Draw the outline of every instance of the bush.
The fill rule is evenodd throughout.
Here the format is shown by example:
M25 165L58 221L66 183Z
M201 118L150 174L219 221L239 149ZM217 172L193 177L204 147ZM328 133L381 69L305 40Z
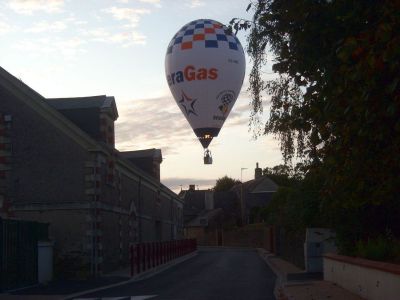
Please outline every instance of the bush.
M400 263L400 240L393 239L391 236L385 235L381 235L376 238L372 238L365 241L359 240L356 244L356 250L355 255L362 258L379 261L385 261L397 263Z

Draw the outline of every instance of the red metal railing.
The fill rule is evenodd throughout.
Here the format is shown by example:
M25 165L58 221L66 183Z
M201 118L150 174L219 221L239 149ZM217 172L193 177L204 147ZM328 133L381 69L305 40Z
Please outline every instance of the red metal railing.
M166 263L172 260L177 258L188 254L197 250L197 241L194 239L185 239L181 240L177 240L160 242L154 242L140 243L134 244L130 246L131 272L131 276L133 276L150 269Z

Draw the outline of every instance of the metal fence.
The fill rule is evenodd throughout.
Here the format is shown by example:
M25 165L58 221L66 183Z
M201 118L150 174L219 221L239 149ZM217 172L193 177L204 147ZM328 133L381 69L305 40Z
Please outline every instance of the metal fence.
M197 243L195 239L185 239L181 240L177 240L160 242L156 242L140 243L131 245L130 249L131 267L131 277L145 271L156 267L166 263L172 260L180 257L190 253L196 251L197 247Z
M0 291L10 290L27 286L37 283L38 269L38 240L48 240L48 224L26 221L7 219L0 218Z

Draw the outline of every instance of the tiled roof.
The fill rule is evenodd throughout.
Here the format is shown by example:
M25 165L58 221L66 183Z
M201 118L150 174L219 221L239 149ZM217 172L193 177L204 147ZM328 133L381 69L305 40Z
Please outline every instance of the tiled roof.
M118 117L118 113L117 108L115 102L115 98L111 96L100 95L98 96L79 97L65 98L46 98L45 101L54 108L58 110L81 109L88 108L111 109L116 120Z
M241 185L243 185L243 189L250 193L259 193L272 192L276 192L278 188L278 185L267 176L262 176L262 177L245 182L242 184L238 184L234 186L231 190L237 193L240 193L241 187Z
M152 149L148 149L133 151L126 151L120 152L121 156L125 158L147 158L149 157L162 159L161 149L157 149L153 148Z

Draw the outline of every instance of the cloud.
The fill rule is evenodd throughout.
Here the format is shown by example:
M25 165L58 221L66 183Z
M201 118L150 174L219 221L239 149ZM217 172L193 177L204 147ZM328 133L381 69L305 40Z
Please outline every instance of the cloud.
M66 58L72 58L80 53L84 53L85 51L81 46L86 43L84 40L77 37L67 39L55 38L44 38L32 40L22 40L15 44L14 48L23 52L28 53L37 54L37 53L50 55L51 54L64 56Z
M148 99L131 100L130 104L124 103L118 105L120 117L116 123L116 130L117 148L123 151L135 149L156 148L162 148L163 154L170 155L177 154L176 150L188 145L192 145L197 142L197 139L176 103L171 96ZM248 126L249 121L248 106L244 104L234 108L223 127L227 128L237 126ZM219 141L214 141L214 145Z
M46 21L42 21L32 25L30 28L26 29L26 32L36 33L49 32L60 32L66 29L68 27L67 26L64 22L60 21L55 21L57 22L50 23Z
M164 154L175 154L170 151L178 148L185 144L191 144L196 138L191 129L172 97L161 97L152 99L132 100L130 104L118 104L120 117L116 124L117 149L126 150L152 148L161 148Z
M161 6L161 1L159 0L138 0L141 2L151 4L155 6L160 8Z
M89 38L93 41L114 44L122 44L123 47L128 47L137 44L143 45L146 44L146 36L138 32L134 31L126 31L117 33L113 33L108 30L104 28L96 28L98 29L87 30L82 32L83 35Z
M138 0L139 2L151 4L159 8L161 7L161 1L159 0ZM118 3L121 3L125 4L129 3L129 0L117 0Z
M110 35L106 41L108 41L112 43L122 43L124 47L127 47L131 46L135 44L142 44L142 45L146 44L146 36L143 35L137 32L123 32L112 35Z
M64 0L8 0L7 6L15 12L19 14L24 14L31 15L34 13L39 11L49 13L54 13L61 12L64 5Z
M236 126L247 126L249 123L249 117L236 113L231 113L225 125L226 128Z
M205 5L205 2L200 0L192 0L188 1L185 5L191 8L197 8Z
M150 14L151 11L147 9L141 9L112 7L103 10L104 12L112 15L114 19L127 22L122 27L128 29L121 32L115 33L108 32L107 34L103 29L103 36L99 37L95 37L99 41L107 42L112 43L119 43L123 45L123 47L129 47L136 44L145 45L146 43L146 36L143 34L133 29L137 28L141 19L142 15Z
M70 13L68 17L63 20L66 23L71 23L71 24L79 26L88 24L89 22L86 20L80 20L76 18L74 13Z
M4 22L0 21L0 35L6 34L12 31L12 26L11 26L8 24Z
M115 19L128 21L129 25L133 28L137 27L138 24L142 15L151 13L150 12L150 10L146 9L123 8L116 7L112 7L110 8L104 9L104 12L111 14Z

